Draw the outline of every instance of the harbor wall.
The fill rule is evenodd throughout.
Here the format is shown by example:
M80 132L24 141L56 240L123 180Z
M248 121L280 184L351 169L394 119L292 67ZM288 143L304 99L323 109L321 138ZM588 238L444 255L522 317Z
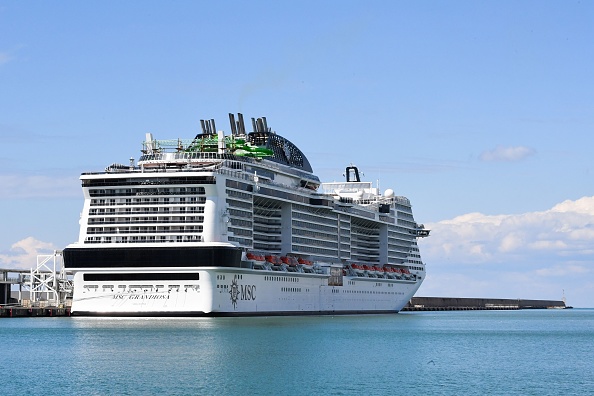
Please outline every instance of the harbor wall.
M504 310L535 309L566 308L564 301L551 300L508 299L478 298L433 297L413 297L409 303L403 309L403 311L426 311L449 310Z
M27 307L9 306L0 307L0 318L5 317L49 317L70 316L70 307L63 308L49 307L44 308L36 307Z

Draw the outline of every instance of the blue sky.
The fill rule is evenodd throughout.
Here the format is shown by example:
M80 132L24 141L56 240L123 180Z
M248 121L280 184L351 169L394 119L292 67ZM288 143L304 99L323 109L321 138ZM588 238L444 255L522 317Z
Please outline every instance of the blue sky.
M294 1L227 1L29 2L3 1L0 10L0 267L32 267L37 253L60 248L77 239L82 198L78 176L81 172L101 170L113 162L126 163L131 156L137 157L146 131L158 138L189 138L199 131L199 119L216 118L218 128L228 130L228 112L241 112L247 117L267 116L269 126L298 145L309 159L316 173L325 181L341 180L345 165L355 163L367 178L412 199L416 219L432 228L432 236L419 243L429 272L419 294L426 296L487 297L561 299L563 291L573 306L594 306L594 164L592 131L594 124L594 3L581 1Z

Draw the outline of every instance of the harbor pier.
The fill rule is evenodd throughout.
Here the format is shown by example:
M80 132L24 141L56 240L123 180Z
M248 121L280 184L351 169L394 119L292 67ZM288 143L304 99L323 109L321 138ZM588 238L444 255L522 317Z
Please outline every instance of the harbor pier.
M64 308L56 307L34 307L12 306L2 306L0 309L0 318L7 317L5 318L14 317L57 317L70 316L70 307L62 307Z
M413 297L409 303L401 311L441 311L464 310L509 310L532 309L562 309L567 308L564 301L556 300L507 299L479 298L431 297Z

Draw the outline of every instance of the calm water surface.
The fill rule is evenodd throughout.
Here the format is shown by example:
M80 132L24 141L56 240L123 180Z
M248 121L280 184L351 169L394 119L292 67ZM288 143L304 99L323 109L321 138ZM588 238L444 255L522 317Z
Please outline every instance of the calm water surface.
M278 394L301 395L325 394L332 395L578 395L594 394L594 309L568 310L424 312L366 316L308 317L115 319L111 318L16 318L0 320L0 359L2 370L1 394L68 395L195 395Z

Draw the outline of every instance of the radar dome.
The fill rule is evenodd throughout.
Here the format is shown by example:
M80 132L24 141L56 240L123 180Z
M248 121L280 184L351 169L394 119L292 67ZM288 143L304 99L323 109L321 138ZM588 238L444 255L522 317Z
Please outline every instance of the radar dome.
M391 189L386 189L384 193L384 197L389 198L395 197L394 196L394 191Z

